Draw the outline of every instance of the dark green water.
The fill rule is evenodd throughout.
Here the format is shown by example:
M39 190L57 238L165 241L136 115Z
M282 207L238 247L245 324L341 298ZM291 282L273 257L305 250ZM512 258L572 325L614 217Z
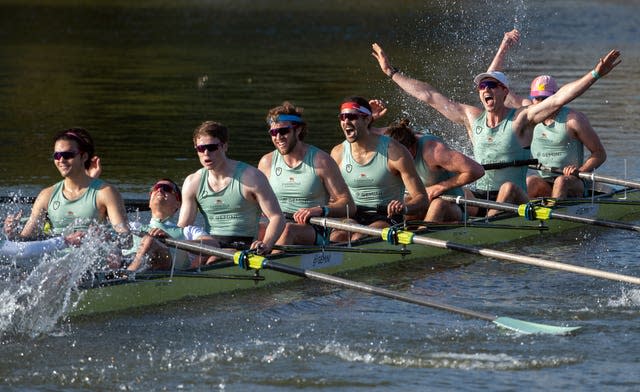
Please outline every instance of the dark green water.
M463 80L455 88L461 95L470 94L468 77L478 68L467 64L480 50L474 37L471 48L467 31L471 25L483 26L486 13L473 14L474 1L447 12L445 4L416 1L392 2L326 1L311 5L304 2L248 1L226 2L144 2L144 7L108 2L81 6L74 2L33 2L2 6L0 45L0 98L3 120L0 130L6 138L0 149L2 160L0 184L10 189L24 185L44 186L58 178L50 159L52 134L71 126L85 126L94 136L105 167L104 177L127 191L138 191L156 178L167 175L181 180L198 165L191 143L191 132L200 122L211 119L225 123L232 130L230 156L255 164L271 148L264 121L268 109L288 99L303 107L311 130L309 141L327 149L339 142L337 107L344 97L355 94L389 100L397 94L370 57L370 43L376 41L387 45L403 68L419 72L426 65L444 71L435 76L444 83L454 76ZM497 42L502 32L483 33L478 41ZM389 122L396 118L401 105L390 104ZM464 20L455 19L464 11Z

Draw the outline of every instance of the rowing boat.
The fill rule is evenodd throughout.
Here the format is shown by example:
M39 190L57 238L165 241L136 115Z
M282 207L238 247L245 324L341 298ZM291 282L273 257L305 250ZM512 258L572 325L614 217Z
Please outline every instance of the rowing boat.
M90 286L77 291L76 305L69 315L75 316L125 310L131 308L161 304L186 298L204 296L259 288L269 285L285 283L298 277L266 269L254 270L245 270L230 262L222 262L196 271L146 272L119 277L112 272L98 273ZM281 264L331 274L341 273L389 263L402 262L443 263L441 256L451 252L445 249L416 244L395 245L379 238L370 237L360 241L324 249L313 247L290 247L286 252L268 258ZM467 224L454 226L429 226L422 234L434 239L472 245L495 245L532 236L544 236L582 226L583 224L566 220L528 221L514 214L504 213L490 220L484 219L471 220ZM640 191L619 188L605 187L606 192L586 202L580 201L563 203L556 211L579 216L587 216L599 219L630 219L639 213ZM453 265L460 265L459 261L447 257L446 262Z

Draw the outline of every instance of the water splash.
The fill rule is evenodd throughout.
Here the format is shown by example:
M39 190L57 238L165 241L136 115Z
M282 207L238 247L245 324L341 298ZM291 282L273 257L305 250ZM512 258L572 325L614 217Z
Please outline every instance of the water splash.
M627 289L623 288L621 294L618 298L610 298L607 305L615 308L622 307L635 307L640 306L640 289Z
M33 268L28 270L11 266L3 266L3 280L0 284L0 335L23 335L34 337L52 331L60 320L71 310L78 300L77 287L82 278L89 275L101 265L108 254L114 252L114 246L95 233L88 233L81 247L64 250L55 254L43 256Z

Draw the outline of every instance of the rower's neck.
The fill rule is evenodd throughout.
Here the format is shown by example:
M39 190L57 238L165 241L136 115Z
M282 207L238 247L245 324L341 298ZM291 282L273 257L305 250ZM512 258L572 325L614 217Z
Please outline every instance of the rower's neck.
M83 173L83 175L73 176L69 176L64 178L64 189L71 192L78 192L83 190L87 188L94 179Z
M232 176L235 169L237 161L232 160L225 157L225 158L217 162L212 168L208 169L209 176L214 178L219 179L227 177Z
M486 121L486 126L490 128L494 128L503 121L506 117L509 109L505 107L500 108L493 111L487 112Z
M300 141L298 141L294 149L287 154L282 156L284 161L286 165L293 168L297 166L304 158L306 154L308 149L308 145Z

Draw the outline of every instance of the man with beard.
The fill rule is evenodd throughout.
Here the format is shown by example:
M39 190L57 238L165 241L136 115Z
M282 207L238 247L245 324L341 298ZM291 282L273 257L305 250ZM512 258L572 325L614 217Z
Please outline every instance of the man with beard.
M385 135L381 135L371 130L373 118L370 104L362 97L350 97L341 103L339 119L346 140L332 149L331 155L338 165L357 206L355 218L358 223L380 228L389 226L393 221L397 222L402 220L402 215L425 216L428 204L425 189L418 176L409 151L398 142ZM359 234L353 235L352 240L363 236ZM405 189L408 195L405 203Z
M429 84L409 77L400 72L393 66L381 47L374 42L372 49L382 71L406 92L431 106L453 122L464 126L473 145L475 159L481 164L526 159L531 156L528 149L531 144L534 125L543 121L566 104L582 94L601 77L606 76L619 62L620 51L611 50L595 67L582 77L564 86L556 93L539 104L515 109L504 104L509 92L509 84L505 75L496 71L480 73L474 79L483 108L456 102L445 96ZM503 169L488 171L476 184L476 197L484 199L488 198L499 202L522 203L528 201L526 189L526 167L512 167ZM490 216L498 211L489 211Z
M304 139L308 132L307 125L302 118L303 109L288 102L269 110L267 118L272 143L276 149L261 158L258 167L267 177L285 214L291 214L292 221L286 223L284 231L277 244L307 244L326 245L329 241L329 229L306 224L311 217L343 217L349 213L355 213L355 205L338 167L329 154L312 145L305 143Z

